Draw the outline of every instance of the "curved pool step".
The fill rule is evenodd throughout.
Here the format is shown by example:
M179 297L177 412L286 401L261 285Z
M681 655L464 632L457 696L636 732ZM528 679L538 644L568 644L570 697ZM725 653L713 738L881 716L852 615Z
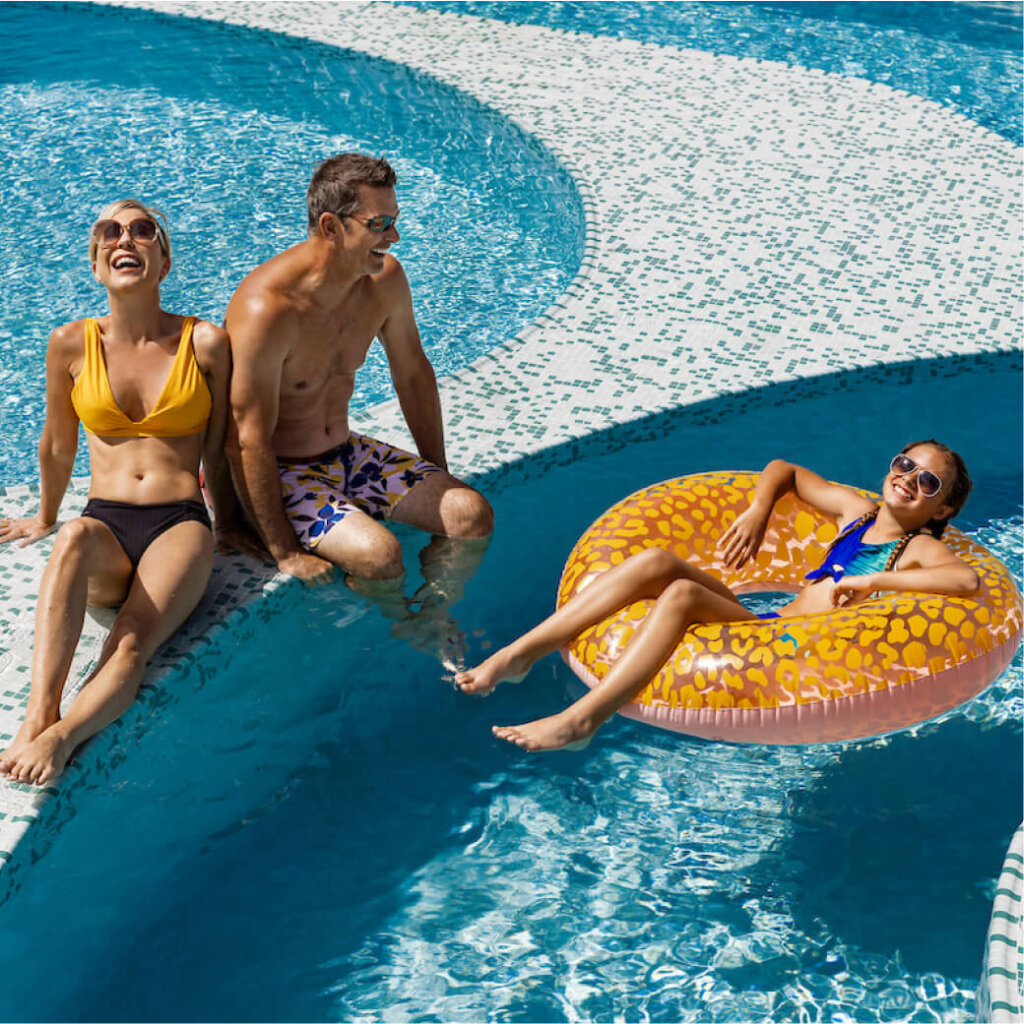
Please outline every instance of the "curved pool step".
M986 942L984 966L977 996L977 1020L993 1024L1007 1024L1024 1020L1024 932L1022 928L1022 905L1024 901L1024 823L1017 830L1010 844L998 883Z

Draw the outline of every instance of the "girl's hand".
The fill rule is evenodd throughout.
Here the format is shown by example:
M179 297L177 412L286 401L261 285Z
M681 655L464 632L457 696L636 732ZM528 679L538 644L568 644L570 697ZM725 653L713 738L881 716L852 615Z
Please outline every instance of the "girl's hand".
M47 523L38 516L30 518L16 519L0 519L0 544L7 543L19 538L24 538L18 546L23 547L28 545L45 536L54 530L56 523Z
M720 538L718 548L723 554L723 561L726 566L742 567L748 560L756 555L762 541L769 516L751 506L737 517Z
M838 582L833 584L830 593L831 604L833 608L845 607L866 599L873 592L879 589L878 583L874 574L860 575L845 576Z

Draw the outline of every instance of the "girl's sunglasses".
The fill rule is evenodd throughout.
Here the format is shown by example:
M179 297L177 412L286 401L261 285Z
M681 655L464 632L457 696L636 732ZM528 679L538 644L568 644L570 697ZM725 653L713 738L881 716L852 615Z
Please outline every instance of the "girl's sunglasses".
M92 232L93 236L99 244L106 246L114 245L119 241L123 232L127 231L134 241L150 242L158 237L158 227L155 221L148 217L136 218L125 226L113 219L100 220L93 227Z
M933 497L941 491L943 484L941 479L929 470L921 468L909 455L902 453L895 456L890 462L890 471L897 476L903 476L910 475L917 471L917 485L925 497Z

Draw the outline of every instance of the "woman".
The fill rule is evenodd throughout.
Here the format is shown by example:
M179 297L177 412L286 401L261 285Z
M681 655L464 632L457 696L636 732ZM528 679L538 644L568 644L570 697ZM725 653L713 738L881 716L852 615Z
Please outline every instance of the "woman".
M962 458L944 445L932 440L909 444L892 460L879 506L848 488L830 483L810 470L778 460L769 463L759 478L749 507L728 528L719 542L725 564L740 566L757 553L775 502L788 491L840 523L841 531L820 568L808 574L808 584L788 605L764 618L815 614L862 600L875 591L920 591L951 595L971 593L978 588L978 576L939 540L949 519L960 511L972 487ZM546 620L472 670L457 674L454 681L467 693L486 695L503 679L521 678L537 659L560 648L585 629L627 604L646 598L656 601L644 622L602 683L561 713L520 726L494 727L494 735L533 752L584 743L611 714L639 693L661 667L689 627L701 623L738 621L754 617L722 583L663 549L649 549L606 571Z
M53 531L75 460L79 421L87 431L91 470L89 499L82 515L61 526L42 579L37 608L30 694L25 719L11 746L0 757L0 774L15 782L43 784L60 773L75 748L124 712L135 697L146 662L186 619L204 593L212 569L214 542L198 479L200 459L219 524L234 512L234 500L223 454L230 361L227 333L211 324L161 310L159 288L171 265L171 243L159 212L131 199L106 206L91 231L90 253L93 275L107 290L110 312L106 317L73 321L56 329L50 337L46 360L46 417L40 445L41 491L39 512L32 518L0 521L0 542L30 543ZM86 604L121 606L95 667L65 715L60 715L61 694L82 629Z

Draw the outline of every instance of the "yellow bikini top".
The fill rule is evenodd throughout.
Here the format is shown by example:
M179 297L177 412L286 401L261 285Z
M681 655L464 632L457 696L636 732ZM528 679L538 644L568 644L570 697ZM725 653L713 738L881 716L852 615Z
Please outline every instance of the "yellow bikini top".
M105 362L98 322L94 319L85 319L85 352L82 370L75 382L71 394L72 404L86 431L92 434L109 437L169 437L191 435L204 431L211 412L212 400L208 387L196 361L192 344L192 335L195 318L186 318L183 323L176 357L159 397L150 412L140 421L132 421L118 405L111 388Z

